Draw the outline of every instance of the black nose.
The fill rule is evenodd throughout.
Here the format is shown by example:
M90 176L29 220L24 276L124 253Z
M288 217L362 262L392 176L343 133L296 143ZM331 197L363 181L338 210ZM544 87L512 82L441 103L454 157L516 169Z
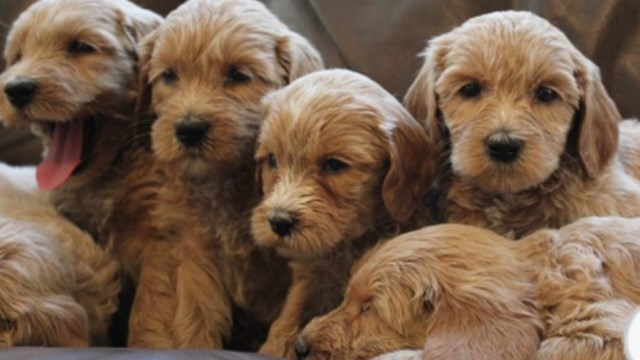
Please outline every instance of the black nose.
M269 216L268 220L271 228L274 233L281 237L285 237L291 234L295 227L296 223L296 219L287 212L285 211L277 210Z
M31 102L35 96L37 91L37 85L35 81L26 79L17 79L10 82L6 85L4 90L10 102L14 107L21 108L25 106Z
M295 341L294 348L295 353L298 360L304 360L309 354L311 350L311 349L300 336L299 338Z
M190 123L183 123L176 126L175 131L175 136L181 143L187 147L192 147L201 144L205 137L209 129L209 124L201 122L196 122Z
M522 150L524 143L522 140L512 137L504 133L499 133L491 136L487 139L486 143L488 154L493 160L504 163L508 163L512 162L518 158Z

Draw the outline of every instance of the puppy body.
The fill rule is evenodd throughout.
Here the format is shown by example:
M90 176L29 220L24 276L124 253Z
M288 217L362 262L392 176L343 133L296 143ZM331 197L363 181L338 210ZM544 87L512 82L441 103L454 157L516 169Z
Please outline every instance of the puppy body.
M483 15L472 19L453 31L431 40L425 52L425 63L404 100L411 113L426 124L429 132L438 144L441 156L447 158L440 181L446 195L442 210L447 221L478 225L515 238L521 237L541 228L562 226L584 216L595 215L637 216L640 211L640 184L634 176L633 159L632 133L619 142L629 149L618 154L619 126L634 127L630 122L619 124L621 117L601 82L597 67L580 53L560 31L545 20L526 12L507 11Z
M385 237L398 231L403 223L409 224L421 207L421 203L431 179L432 165L417 161L430 158L431 143L419 126L390 94L366 77L346 70L329 70L308 75L269 96L265 101L265 121L260 134L256 155L258 180L265 194L263 201L253 212L252 230L258 245L274 249L289 259L293 274L293 282L281 314L271 327L267 341L259 351L294 359L294 341L298 333L309 320L334 308L341 301L352 263L366 250Z
M404 351L387 354L379 359L438 359L442 358L477 359L624 359L622 341L627 323L639 303L640 243L637 239L639 220L612 217L608 218L585 218L558 230L541 230L514 243L490 231L468 226L450 224L429 227L402 235L372 250L358 265L349 283L344 302L334 311L313 321L304 329L299 340L310 350L307 359L366 359L388 351L423 348L422 352Z
M90 236L59 215L42 194L36 190L34 168L17 169L0 164L0 265L0 317L3 325L0 329L0 347L26 345L71 347L107 344L107 329L111 315L117 310L119 286L117 263L93 242Z
M132 311L130 345L154 347L198 347L219 348L241 324L232 324L232 307L245 312L257 323L266 328L278 314L291 278L286 263L272 251L257 248L251 238L249 227L250 210L257 204L259 195L252 180L255 172L252 156L261 119L259 111L260 100L267 92L280 88L299 76L323 67L320 56L305 39L292 32L261 4L252 0L193 0L187 2L170 14L163 25L143 41L141 63L144 91L141 97L141 111L147 109L158 117L152 127L153 149L159 171L160 180L153 211L153 219L158 230L157 239L144 249L139 286ZM244 351L257 348L256 344L245 344ZM261 335L260 329L251 329L253 334Z

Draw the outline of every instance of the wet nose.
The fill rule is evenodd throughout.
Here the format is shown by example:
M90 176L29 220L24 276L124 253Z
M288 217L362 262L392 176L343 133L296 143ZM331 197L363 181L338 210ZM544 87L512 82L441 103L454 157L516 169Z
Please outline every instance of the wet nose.
M9 101L14 107L18 108L22 108L27 105L32 101L36 94L38 88L36 82L32 80L28 79L17 79L11 81L5 85L4 91L7 96Z
M280 210L275 210L268 218L268 220L272 231L277 235L281 237L285 237L291 234L294 230L297 222L295 218L288 212Z
M311 350L310 346L300 337L299 336L294 345L294 349L296 356L298 360L304 360L309 354Z
M189 122L177 125L175 129L175 136L184 146L188 147L192 147L200 145L203 141L209 129L209 124L201 122Z
M487 150L489 155L493 160L504 163L509 163L515 161L519 156L525 143L522 140L515 138L504 132L499 132L487 138L486 143Z

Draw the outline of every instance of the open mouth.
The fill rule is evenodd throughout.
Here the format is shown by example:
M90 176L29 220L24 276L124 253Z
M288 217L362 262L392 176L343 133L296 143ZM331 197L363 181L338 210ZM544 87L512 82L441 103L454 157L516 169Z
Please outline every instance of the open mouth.
M46 155L42 162L37 167L36 175L39 187L45 190L51 190L57 188L67 181L70 176L80 173L91 160L94 154L94 149L99 131L100 123L98 119L92 118L86 119L77 119L65 122L46 122L41 126L44 133L50 136L50 141L48 150Z

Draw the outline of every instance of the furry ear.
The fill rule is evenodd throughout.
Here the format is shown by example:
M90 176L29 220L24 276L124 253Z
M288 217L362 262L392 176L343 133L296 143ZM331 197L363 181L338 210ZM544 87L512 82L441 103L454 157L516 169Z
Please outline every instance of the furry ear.
M417 76L404 97L404 102L405 106L418 122L425 126L429 134L436 145L437 153L431 154L436 158L440 158L440 154L444 151L445 134L440 121L438 113L437 95L435 90L436 82L444 67L444 58L448 50L448 45L449 41L446 34L430 40L426 50L420 55L424 58L424 62Z
M577 113L574 126L578 126L577 154L587 175L592 178L600 174L614 156L618 147L619 124L621 116L615 104L608 94L601 80L598 67L576 51L574 57L575 67L574 74L581 91L580 108Z
M285 84L289 84L297 78L309 73L324 69L323 61L318 51L303 37L293 32L289 32L278 40L276 48L276 53L278 61L285 73L284 78Z
M58 347L85 347L89 346L90 336L86 311L72 297L65 295L52 295L39 300L31 310L25 316L26 321L17 324L16 345L42 345Z
M122 28L124 35L127 39L127 51L136 61L138 57L138 42L147 35L156 29L162 23L162 17L154 12L144 9L132 3L119 0L115 0L118 7L117 12L117 17Z
M436 163L435 146L423 129L400 104L387 104L388 120L392 127L392 133L389 140L390 165L383 184L382 195L385 206L392 218L402 223L406 223L421 204L423 199L431 185L436 169Z
M486 360L529 359L535 354L540 343L540 337L539 332L541 327L531 305L531 312L525 312L515 309L498 305L492 307L490 299L476 299L475 303L460 304L456 305L440 302L436 305L428 327L424 349L424 359L463 359ZM479 303L484 300L486 304Z
M139 121L150 116L150 109L152 93L150 81L150 63L158 35L157 31L153 31L141 40L139 47L140 54L138 64L139 69L138 80L138 96L135 108L136 119Z

